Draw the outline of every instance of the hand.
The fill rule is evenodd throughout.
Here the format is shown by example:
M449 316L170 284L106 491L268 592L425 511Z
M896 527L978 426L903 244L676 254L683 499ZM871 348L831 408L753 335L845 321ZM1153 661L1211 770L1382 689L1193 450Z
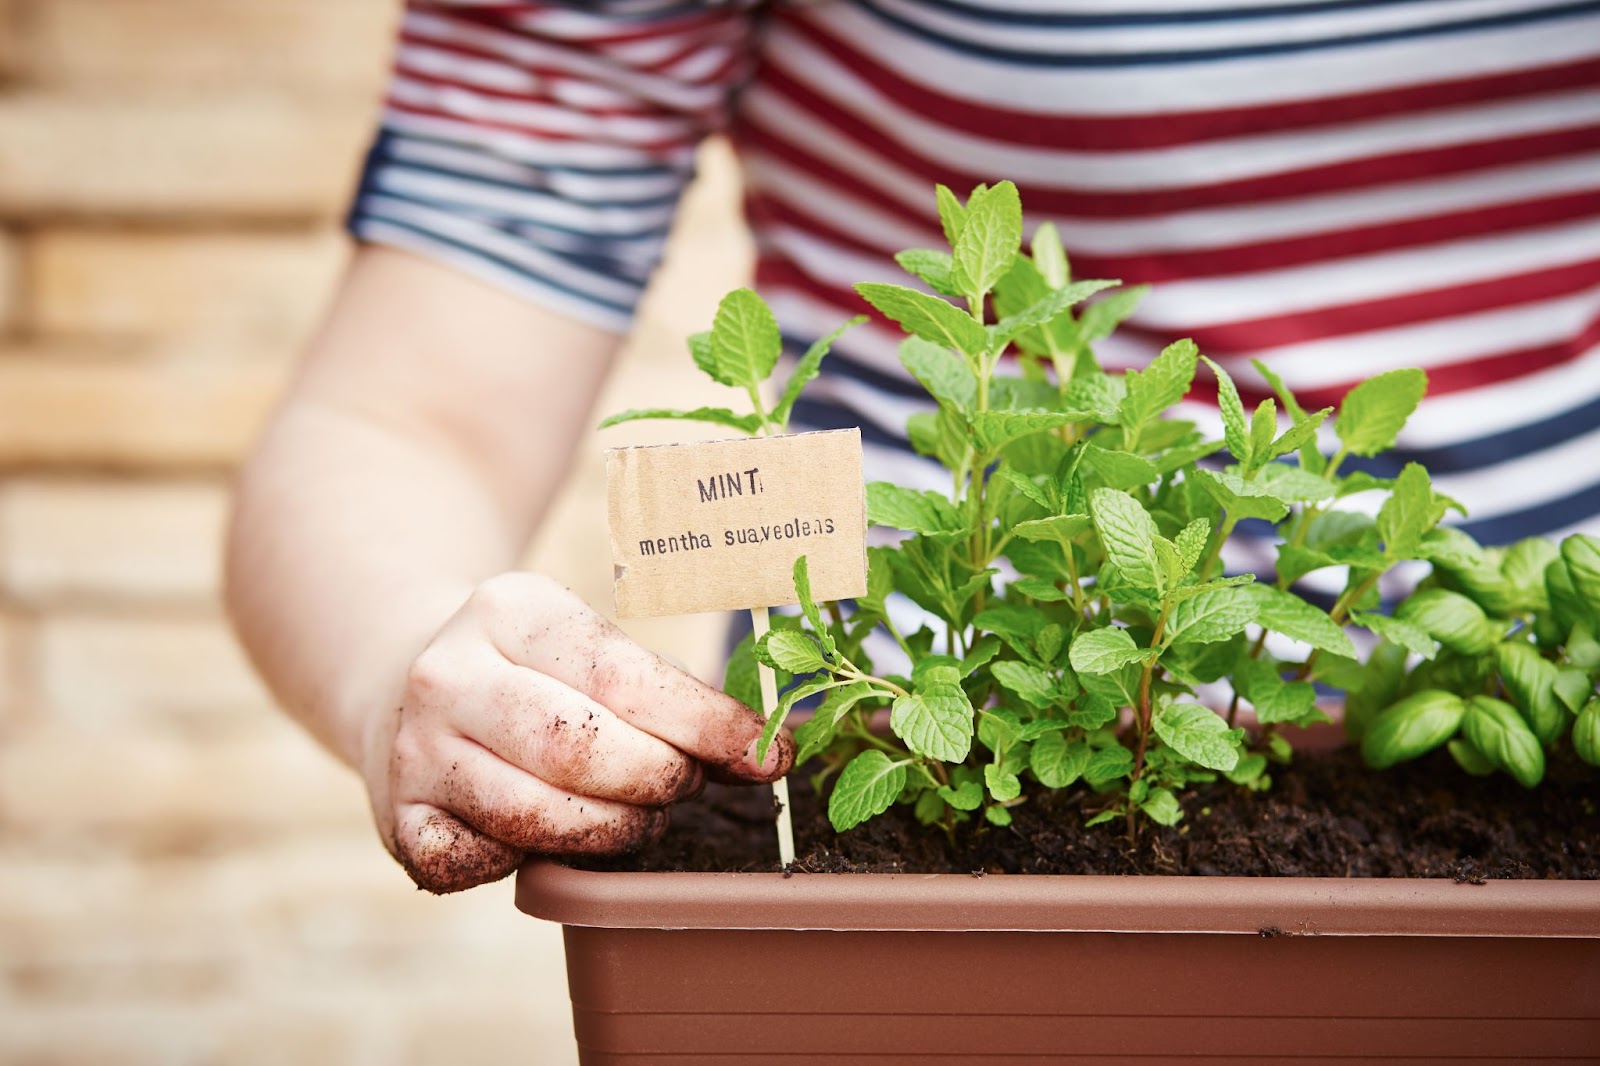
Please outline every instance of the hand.
M420 887L443 894L498 880L514 870L528 854L609 854L631 850L658 836L667 826L666 804L699 793L708 769L717 780L773 781L787 773L795 751L792 738L782 733L758 767L753 752L764 722L758 713L680 671L641 648L567 589L537 574L509 573L485 581L410 664L398 709L385 708L369 729L363 768L384 843Z

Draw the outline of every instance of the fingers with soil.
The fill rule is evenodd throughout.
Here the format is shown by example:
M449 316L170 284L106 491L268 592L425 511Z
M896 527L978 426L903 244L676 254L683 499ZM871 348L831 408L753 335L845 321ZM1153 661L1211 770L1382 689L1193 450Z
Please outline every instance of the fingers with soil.
M418 887L437 894L452 893L500 880L515 870L523 860L522 852L475 830L447 812L425 804L410 804L398 813L394 850L397 859Z

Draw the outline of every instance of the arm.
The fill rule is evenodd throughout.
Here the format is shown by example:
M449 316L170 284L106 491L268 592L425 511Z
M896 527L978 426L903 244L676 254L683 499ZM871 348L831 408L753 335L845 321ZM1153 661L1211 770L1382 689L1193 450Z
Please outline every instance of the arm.
M365 247L357 255L324 327L240 481L227 555L227 600L240 636L278 698L332 751L363 774L384 843L423 888L448 891L500 878L530 852L609 852L634 847L666 824L661 806L699 788L704 763L746 780L770 780L784 773L793 750L786 738L760 769L748 761L761 725L758 715L641 650L556 582L507 572L559 486L619 338L497 291L480 281L400 252Z

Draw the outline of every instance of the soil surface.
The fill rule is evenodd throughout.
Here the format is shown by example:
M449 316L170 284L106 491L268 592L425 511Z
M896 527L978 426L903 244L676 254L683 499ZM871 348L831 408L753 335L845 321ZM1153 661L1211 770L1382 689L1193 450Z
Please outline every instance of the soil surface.
M1098 799L1086 790L1030 794L1006 829L968 823L951 843L940 830L919 825L903 805L845 834L834 834L805 773L791 778L797 848L796 872L914 872L1406 877L1446 877L1473 883L1492 878L1600 878L1600 786L1593 769L1572 761L1554 761L1542 787L1530 793L1502 774L1477 780L1464 774L1444 752L1378 774L1367 769L1353 750L1297 755L1293 766L1273 768L1274 787L1258 794L1221 781L1184 797L1185 819L1173 828L1142 824L1137 842L1130 847L1122 820L1085 830L1085 805ZM583 863L587 868L680 871L777 871L771 790L710 785L701 798L673 809L673 825L659 842L634 857Z

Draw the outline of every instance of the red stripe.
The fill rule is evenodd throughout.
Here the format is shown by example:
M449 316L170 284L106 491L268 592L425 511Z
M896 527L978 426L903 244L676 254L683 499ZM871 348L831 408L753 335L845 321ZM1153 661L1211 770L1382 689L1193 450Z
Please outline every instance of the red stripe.
M1577 359L1600 341L1600 315L1579 333L1567 339L1428 368L1430 396L1438 396L1508 381ZM840 289L811 276L791 262L768 253L758 259L756 275L758 288L770 296L784 288L798 292L837 310L841 318L865 312L890 330L899 331L852 291ZM1352 381L1345 384L1294 390L1305 408L1314 409L1337 404L1347 390L1359 382ZM1208 379L1197 379L1190 398L1215 402L1215 384ZM1252 407L1272 393L1244 383L1240 389L1244 401ZM1186 333L1179 330L1164 331L1151 347L1152 354L1162 344ZM1221 358L1242 360L1245 356L1235 353ZM1205 343L1197 333L1196 340L1205 349Z
M1170 189L1109 191L1057 186L1023 188L1024 201L1036 215L1099 218L1135 217L1300 197L1326 192L1342 192L1408 181L1437 179L1445 176L1600 150L1600 123L1571 129L1366 157L1350 161L1244 179ZM872 125L769 66L759 74L762 90L775 92L837 134L839 142L808 144L792 139L788 130L759 128L750 116L739 116L734 136L768 145L785 141L789 155L809 158L808 170L825 169L817 154L852 152L866 159L878 158L903 170L929 186L938 181L964 191L977 183L995 181L998 175L971 162L935 159L900 141L898 130Z
M426 10L435 15L497 31L536 35L552 41L573 41L595 46L659 38L713 29L743 19L743 15L707 8L687 14L628 23L619 21L602 32L583 32L575 34L559 35L539 24L546 15L554 15L569 19L575 14L571 9L557 5L523 3L465 8L452 4L442 5L411 0L408 6L414 10Z
M692 151L701 138L695 131L677 137L645 141L598 138L592 135L575 135L527 125L488 120L478 117L469 117L436 108L399 102L391 98L386 101L386 107L397 112L447 120L458 123L474 130L492 129L519 134L533 141L593 144L631 149L663 157L673 151Z
M1600 85L1600 58L1488 76L1470 77L1383 90L1291 102L1152 115L1100 116L1029 112L979 104L900 78L886 65L864 54L801 15L784 19L788 26L886 97L912 113L935 117L941 125L994 139L1019 143L1070 146L1073 150L1111 152L1143 150L1295 129L1309 129L1463 105L1497 102Z
M579 106L554 96L552 91L557 84L586 84L570 77L555 76L529 70L543 82L535 92L521 92L487 86L459 75L443 76L405 63L403 57L396 62L396 77L438 88L454 89L477 96L509 102L542 104L599 117L659 118L663 114L662 110L635 106L596 107L591 105Z
M1600 258L1560 267L1380 299L1202 327L1186 331L1206 352L1224 357L1376 330L1397 328L1477 312L1498 310L1572 295L1593 289L1600 293ZM1159 344L1171 339L1173 329L1155 329L1128 324L1121 329Z

